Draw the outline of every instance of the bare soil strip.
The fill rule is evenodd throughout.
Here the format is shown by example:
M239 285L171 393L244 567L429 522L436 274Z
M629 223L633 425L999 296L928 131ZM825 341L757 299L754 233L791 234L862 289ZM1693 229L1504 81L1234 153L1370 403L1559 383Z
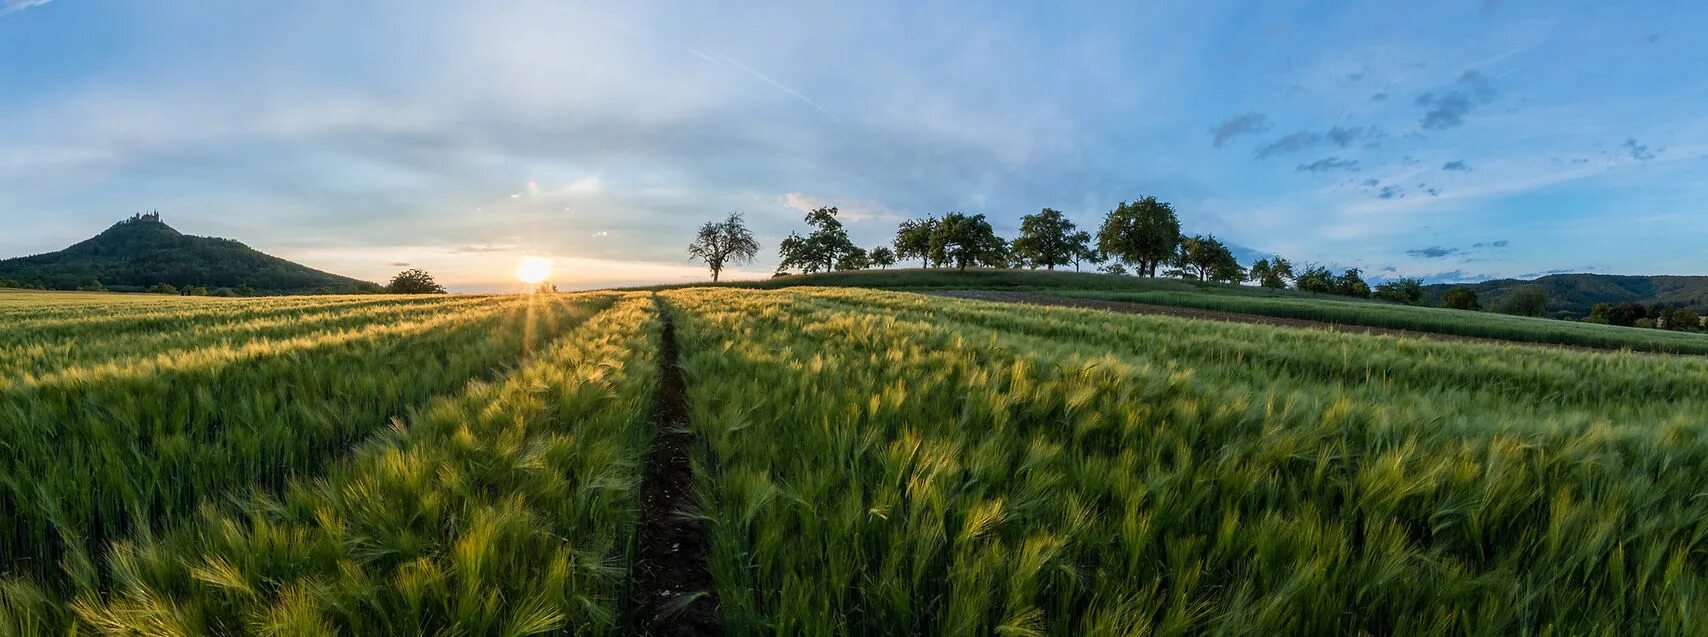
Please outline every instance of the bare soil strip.
M978 290L955 290L928 293L938 296L975 300L1092 309L1132 314L1162 315L1203 320L1212 320L1331 331L1472 343L1561 348L1585 351L1606 352L1611 350L1580 346L1462 336L1438 333L1347 324L1171 306L1067 297L1036 293Z
M632 574L630 630L633 635L685 636L723 635L718 613L719 608L708 564L709 545L702 520L688 514L696 507L696 485L690 455L697 442L690 428L684 376L678 366L678 352L671 316L660 302L663 324L660 354L660 382L653 420L656 431L644 475L636 540L637 551Z

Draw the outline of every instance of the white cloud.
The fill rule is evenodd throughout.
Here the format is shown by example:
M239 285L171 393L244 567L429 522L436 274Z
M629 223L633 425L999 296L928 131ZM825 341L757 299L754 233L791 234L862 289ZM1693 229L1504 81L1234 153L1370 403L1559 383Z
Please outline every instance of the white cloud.
M0 0L0 16L24 10L29 8L47 4L53 0Z
M826 206L838 207L838 215L841 220L855 223L869 221L898 222L906 218L878 201L849 198L827 199L792 191L783 197L783 202L787 207L805 213Z

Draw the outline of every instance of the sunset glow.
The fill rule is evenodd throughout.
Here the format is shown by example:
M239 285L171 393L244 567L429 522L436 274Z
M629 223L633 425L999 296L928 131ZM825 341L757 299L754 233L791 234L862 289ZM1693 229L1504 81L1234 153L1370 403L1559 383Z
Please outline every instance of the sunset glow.
M552 270L552 262L549 258L535 257L526 257L518 266L516 270L516 278L524 283L537 284L543 282L551 276Z

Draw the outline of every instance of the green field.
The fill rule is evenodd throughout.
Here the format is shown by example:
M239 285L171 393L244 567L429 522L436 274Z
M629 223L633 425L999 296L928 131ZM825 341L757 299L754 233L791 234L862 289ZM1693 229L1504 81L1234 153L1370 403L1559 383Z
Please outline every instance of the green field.
M714 597L727 634L1132 635L1553 635L1698 634L1708 589L1707 358L1413 339L960 300L886 291L804 287L770 290L726 287L559 295L225 299L72 294L0 293L0 447L0 635L432 635L627 634L637 525L664 339L673 334L685 378L700 506L678 514L704 526L713 591L669 591L686 602Z
M1065 271L975 269L966 271L939 269L899 269L883 271L857 271L788 276L765 280L729 282L722 286L758 289L778 289L807 286L861 287L904 291L967 290L1002 290L1036 292L1080 298L1171 306L1459 336L1605 349L1671 353L1708 354L1708 334L1641 329L1550 319L1400 305L1381 301L1217 283Z

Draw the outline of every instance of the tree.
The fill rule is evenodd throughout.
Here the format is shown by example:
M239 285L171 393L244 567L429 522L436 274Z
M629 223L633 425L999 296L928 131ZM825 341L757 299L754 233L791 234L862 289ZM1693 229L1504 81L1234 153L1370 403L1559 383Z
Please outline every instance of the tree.
M957 212L951 212L943 217L937 224L932 234L929 251L931 260L937 263L952 264L962 271L969 265L980 265L994 267L1002 267L1007 264L1009 249L1007 243L996 235L983 214L967 215Z
M1422 281L1415 278L1398 278L1375 286L1375 298L1407 305L1420 305L1423 301L1424 292Z
M778 267L779 272L797 266L803 273L826 272L837 269L837 264L853 255L858 249L851 241L842 223L835 218L839 211L836 207L822 207L808 213L804 219L812 229L805 237L792 232L780 245L781 262Z
M1443 307L1462 310L1477 311L1482 309L1476 290L1468 286L1458 286L1448 290L1443 296Z
M408 269L394 276L386 288L387 292L394 294L441 294L446 293L445 288L438 284L430 274L420 269Z
M102 292L107 290L98 279L93 281L89 284L78 289L81 291ZM0 287L8 287L1 279L0 281Z
M208 289L204 286L192 286L183 290L183 293L188 296L208 296Z
M895 253L889 247L883 246L879 246L871 249L867 253L871 265L883 269L895 264L897 259Z
M153 294L177 295L178 291L176 287L170 284L164 283L159 283L149 288L146 292Z
M1262 287L1276 289L1286 288L1289 280L1295 277L1292 263L1279 256L1266 259L1260 259L1251 266L1248 275L1250 281L1256 282Z
M1695 331L1701 328L1701 319L1697 313L1683 308L1674 308L1665 313L1661 322L1665 329L1679 331Z
M1330 270L1323 266L1311 264L1307 264L1303 272L1295 277L1294 284L1296 288L1301 291L1329 294L1334 294L1336 287L1336 279Z
M743 221L741 213L732 211L722 222L707 222L699 229L696 239L687 247L691 259L696 258L704 260L710 270L714 282L718 282L721 272L728 263L743 264L750 263L759 250L759 245Z
M1201 281L1209 280L1231 282L1236 282L1245 278L1245 272L1226 245L1211 236L1195 235L1181 242L1173 263L1181 269L1185 276L1196 278Z
M1349 268L1335 279L1334 293L1345 296L1360 298L1367 298L1372 294L1369 286L1361 277L1361 271L1356 268Z
M1074 233L1070 239L1070 244L1073 248L1072 260L1076 273L1080 268L1081 261L1089 262L1095 264L1102 261L1097 250L1092 246L1092 238L1089 232L1082 230Z
M1127 275L1128 273L1126 269L1120 261L1111 261L1099 268L1099 272L1112 275Z
M1179 221L1170 204L1158 201L1155 197L1145 197L1135 202L1122 202L1107 214L1097 236L1098 250L1106 256L1137 264L1139 276L1155 276L1157 266L1173 257L1181 238Z
M1548 297L1546 291L1539 286L1533 285L1518 286L1507 293L1496 303L1496 308L1500 313L1524 316L1541 316L1545 314Z
M1058 210L1044 208L1039 213L1023 216L1019 235L1012 243L1011 247L1016 257L1032 268L1042 266L1052 271L1057 266L1076 262L1089 240L1089 234L1078 231L1076 225Z
M939 221L934 217L929 216L923 219L905 221L900 224L894 242L896 259L921 258L923 267L931 267L930 254L931 238Z
M865 250L855 247L852 251L845 255L836 265L836 270L861 270L870 267L871 263L869 253Z

